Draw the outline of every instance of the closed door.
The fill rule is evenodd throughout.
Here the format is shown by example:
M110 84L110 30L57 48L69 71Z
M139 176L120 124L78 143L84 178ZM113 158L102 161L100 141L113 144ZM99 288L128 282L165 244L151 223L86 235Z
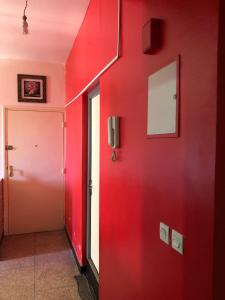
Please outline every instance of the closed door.
M100 95L98 89L89 96L89 203L88 207L89 211L88 217L89 216L88 251L88 257L90 261L94 266L97 272L99 272L99 190L100 156Z
M64 186L63 163L63 112L7 110L7 132L6 136L7 146L8 190L9 234L17 234L62 229L64 225Z

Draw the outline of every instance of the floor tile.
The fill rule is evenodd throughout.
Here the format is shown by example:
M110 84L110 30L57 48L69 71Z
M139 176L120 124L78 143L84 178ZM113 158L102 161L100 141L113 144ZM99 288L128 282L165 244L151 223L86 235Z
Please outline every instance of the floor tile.
M24 295L24 299L29 296L32 295L31 299L33 299L34 285L34 268L28 267L30 268L23 268L15 270L5 270L0 272L0 299L13 299L17 297L18 300L20 296Z
M36 233L35 236L35 253L38 254L42 254L56 252L62 251L67 249L70 250L70 247L66 238L65 232L63 231L56 231L56 232Z
M35 295L35 300L81 300L80 295L79 297L78 291L76 286L71 286L69 287L64 287L55 289L51 289L37 292L36 297Z
M74 276L80 274L71 249L64 231L56 231L54 232L49 232L10 236L5 237L0 248L0 300L32 300L36 299L41 300L80 300L77 285Z
M24 290L20 293L21 292L17 292L9 294L3 296L2 295L0 299L3 300L33 300L34 298L34 290L32 289L30 290ZM46 298L45 300L47 300Z
M26 290L28 291L24 291L21 293L14 293L13 295L13 293L9 295L3 295L5 296L1 297L1 300L34 300L34 291L32 290ZM47 300L46 298L45 300Z
M20 268L34 267L34 256L30 256L32 257L17 258L11 259L0 259L0 272L3 271L7 270L22 269Z
M73 285L75 280L74 281L74 276L77 274L76 270L72 267L68 265L65 265L61 262L57 263L43 264L35 267L35 288L38 292L38 290L50 289L67 286Z
M36 234L35 239L35 248L36 252L35 259L35 287L37 291L58 288L66 286L74 285L74 276L78 273L78 269L75 263L75 261L72 255L72 252L66 238L65 232L61 231L51 232L46 233Z
M4 238L1 244L0 251L0 259L9 259L20 258L29 257L34 255L34 234L28 234L26 235L25 235L8 236Z
M27 235L9 236L5 237L1 245L0 250L0 271L4 270L13 269L17 269L25 267L33 267L34 265L34 236L33 234L29 234Z
M67 266L78 272L78 269L73 256L72 251L66 250L62 251L56 252L51 253L41 254L35 256L35 264L36 268L40 268L42 266L49 265L49 267L54 266Z

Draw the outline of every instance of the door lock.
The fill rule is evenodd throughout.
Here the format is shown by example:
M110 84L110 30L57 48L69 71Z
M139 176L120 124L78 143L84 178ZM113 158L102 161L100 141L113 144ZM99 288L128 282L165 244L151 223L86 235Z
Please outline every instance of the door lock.
M5 150L13 150L15 148L11 145L6 145L5 148Z

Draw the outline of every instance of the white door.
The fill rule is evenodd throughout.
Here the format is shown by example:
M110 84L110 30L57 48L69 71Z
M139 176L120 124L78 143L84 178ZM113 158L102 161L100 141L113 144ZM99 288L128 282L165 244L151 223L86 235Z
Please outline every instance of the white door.
M6 140L8 147L12 146L13 150L7 149L8 187L9 234L17 234L53 230L62 229L64 225L64 186L63 163L63 112L38 111L24 110L25 111L15 110L7 110L7 127Z
M98 92L97 95L93 96L89 101L91 101L90 106L90 120L91 124L90 129L91 138L89 148L90 146L90 161L89 159L90 165L89 167L90 171L90 180L92 188L91 187L90 208L90 257L97 271L99 272L99 187L100 165L100 96Z

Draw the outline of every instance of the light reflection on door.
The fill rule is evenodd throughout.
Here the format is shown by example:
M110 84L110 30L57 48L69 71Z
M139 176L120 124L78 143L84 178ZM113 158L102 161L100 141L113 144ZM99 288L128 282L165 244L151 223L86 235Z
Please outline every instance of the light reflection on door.
M100 154L100 95L98 91L89 97L89 215L89 231L88 236L89 240L88 245L88 255L95 267L98 273L99 271L99 192Z

